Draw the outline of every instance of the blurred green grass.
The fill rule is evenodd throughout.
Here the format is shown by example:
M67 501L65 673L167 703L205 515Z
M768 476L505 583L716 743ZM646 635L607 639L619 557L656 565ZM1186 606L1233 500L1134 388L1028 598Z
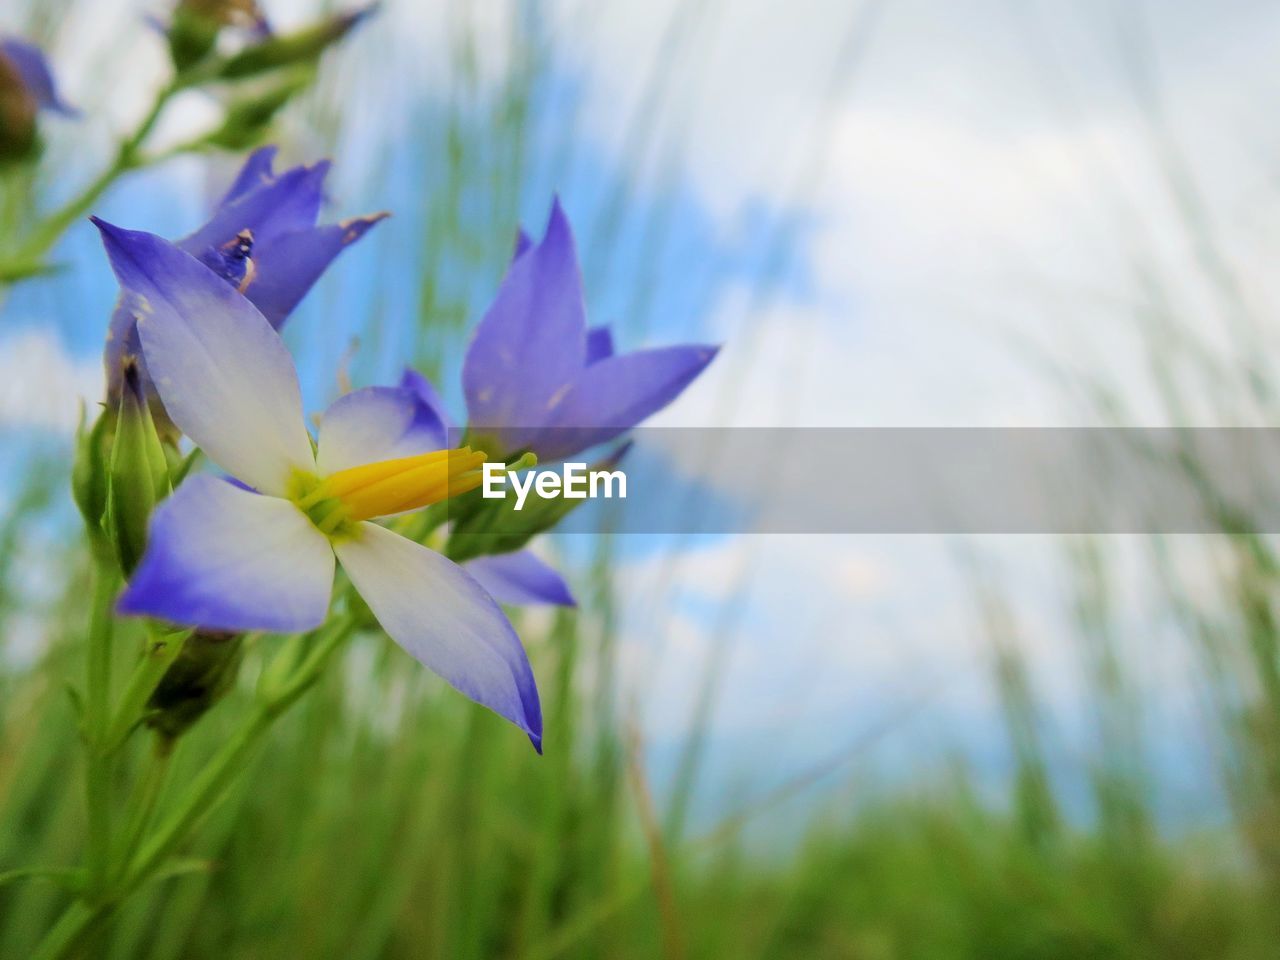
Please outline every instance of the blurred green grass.
M1201 657L1229 817L1171 831L1157 826L1158 786L1144 765L1151 732L1130 662L1121 654L1107 544L1083 539L1066 545L1079 656L1084 666L1098 750L1083 761L1091 773L1091 817L1069 817L1050 771L1054 748L1042 737L1044 708L1023 654L1026 639L1010 601L975 559L970 571L1015 774L997 797L962 760L892 790L864 783L804 812L798 832L786 809L765 801L701 835L687 826L724 653L713 655L671 795L655 798L644 776L643 750L619 700L613 540L600 537L581 612L518 616L547 704L547 756L539 759L496 718L454 696L378 635L358 638L344 664L276 728L227 801L208 812L185 872L149 887L106 932L93 955L118 960L245 958L869 958L1274 958L1280 938L1280 632L1272 605L1280 563L1273 542L1233 533L1225 517L1223 536L1192 547L1217 558L1217 604L1196 601L1169 558L1186 545L1152 542L1150 560L1183 641ZM467 283L444 283L452 273L486 284L500 268L526 176L537 162L571 171L575 141L571 110L559 130L562 147L550 161L529 148L553 48L532 17L511 40L512 66L496 89L479 89L467 18L458 16L451 45L453 96L411 144L433 173L397 213L419 225L416 323L406 326L375 301L356 363L374 367L380 341L409 349L429 372L437 373L469 323ZM0 516L0 625L6 644L34 616L47 643L35 659L0 669L0 869L78 863L83 834L80 754L65 680L80 673L85 560L74 542L50 548L44 561L67 574L61 593L47 604L22 590L23 542L65 512L66 461L55 455L28 463L25 484ZM1193 337L1169 337L1170 324L1190 323L1160 302L1139 246L1133 267L1153 300L1132 317L1173 418L1206 383L1174 381L1173 369L1219 386L1217 361L1195 352ZM607 251L624 215L645 216L646 250L659 250L669 226L662 206L637 213L623 177L598 212L592 282L621 286L638 319L648 315L645 264L624 271ZM644 145L685 72L696 69L696 33L726 9L710 2L679 8L666 50L626 139ZM68 897L55 883L35 877L0 885L0 957L26 957ZM341 157L348 79L370 63L353 51L331 64L317 93L290 113L286 130L329 142ZM261 666L263 639L249 649L241 685L192 732L175 760L171 783L187 780L232 727ZM1165 162L1212 281L1223 274L1179 163ZM789 247L785 222L771 242L756 293L764 301ZM833 98L861 56L863 21L855 17L845 58L832 73ZM784 822L801 840L763 853L744 835ZM1108 384L1086 383L1088 403L1125 419ZM732 599L716 622L719 652L733 645L737 623ZM25 182L6 193L5 224L24 215ZM128 778L117 785L122 802L146 752L135 743ZM1248 387L1245 399L1265 418L1264 392ZM822 168L821 137L802 181ZM122 668L137 646L126 637L117 650ZM342 309L340 296L317 309Z

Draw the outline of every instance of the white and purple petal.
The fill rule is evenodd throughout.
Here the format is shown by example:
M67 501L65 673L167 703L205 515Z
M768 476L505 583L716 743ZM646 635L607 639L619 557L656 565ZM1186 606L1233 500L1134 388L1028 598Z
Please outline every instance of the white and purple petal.
M586 323L581 273L570 227L558 200L553 206L544 239L514 260L493 302L475 332L464 361L463 384L470 424L483 434L496 434L506 450L518 449L544 420L558 397L563 395L586 362Z
M363 522L352 539L338 541L334 547L345 570L384 630L414 658L438 674L465 695L511 721L529 736L535 747L541 751L542 716L533 674L520 640L499 606L470 575L445 557L377 525Z
M454 429L454 425L437 389L425 375L412 368L405 368L399 385L401 389L410 390L421 404L432 412L448 431ZM448 446L457 445L449 442Z
M478 557L463 564L463 568L493 597L501 603L513 606L540 605L577 606L576 602L567 583L557 571L529 550L520 550L510 553Z
M304 631L318 626L326 618L333 582L334 556L329 542L291 502L248 492L218 478L202 475L188 479L152 516L146 553L118 604L119 613L149 616L188 626L220 630Z
M314 468L310 439L303 420L299 385L293 361L282 340L250 302L192 257L155 235L124 230L95 219L120 285L130 295L121 302L133 312L148 372L171 420L223 469L266 494L284 494L294 471Z
M367 387L344 395L333 403L322 416L317 447L317 468L321 475L327 475L347 468L444 449L447 445L446 429L432 408L421 402L413 391L401 388L385 387Z

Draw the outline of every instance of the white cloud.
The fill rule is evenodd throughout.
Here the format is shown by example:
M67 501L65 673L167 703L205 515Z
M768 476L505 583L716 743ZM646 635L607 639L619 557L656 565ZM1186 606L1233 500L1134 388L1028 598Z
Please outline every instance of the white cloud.
M47 328L28 328L7 335L0 342L0 426L41 428L61 433L72 433L78 421L82 404L91 405L102 399L103 378L100 360L71 357L59 337Z

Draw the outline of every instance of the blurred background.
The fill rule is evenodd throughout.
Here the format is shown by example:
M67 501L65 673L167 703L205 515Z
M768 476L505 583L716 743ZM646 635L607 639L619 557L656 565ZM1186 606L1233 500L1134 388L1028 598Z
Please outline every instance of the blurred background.
M998 537L559 535L538 546L568 572L579 610L513 612L535 666L548 719L545 756L377 637L360 638L343 666L282 722L228 801L211 812L191 852L204 867L151 888L121 916L102 948L110 958L879 958L1267 957L1280 953L1280 544L1224 526L1216 537ZM502 275L518 224L539 231L556 194L576 227L592 321L613 323L624 348L691 340L725 344L710 370L654 422L666 426L1272 426L1280 413L1273 314L1280 297L1280 124L1275 115L1280 8L1260 0L856 0L391 1L324 60L317 85L280 115L271 133L289 163L332 157L330 220L386 208L394 215L336 262L286 328L313 410L353 383L387 382L408 362L431 374L460 414L460 352ZM9 289L0 306L0 867L75 863L83 838L79 753L64 679L80 668L87 566L66 479L79 404L101 396L100 349L116 288L90 225L78 223L55 252L63 270ZM54 207L95 175L170 69L152 3L4 0L0 28L41 42L81 120L46 124L41 174L4 204L7 231L22 204ZM177 238L201 224L243 156L185 156L122 180L93 211L116 223ZM66 899L52 884L0 885L0 957L25 957ZM251 653L239 688L197 726L176 761L182 779L226 732L260 665ZM206 93L188 93L163 116L157 142L181 143L218 115ZM265 0L282 28L331 8L301 0Z

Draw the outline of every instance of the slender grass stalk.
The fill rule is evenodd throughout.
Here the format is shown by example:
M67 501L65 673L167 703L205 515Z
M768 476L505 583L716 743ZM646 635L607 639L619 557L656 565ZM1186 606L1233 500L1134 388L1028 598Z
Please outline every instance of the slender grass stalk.
M114 860L122 869L132 860L150 824L166 779L175 741L163 735L157 735L143 773L136 783L133 795L129 801L130 818L121 836Z
M102 903L91 905L83 901L75 901L70 905L33 954L30 960L57 960L71 956L86 940L100 921L109 913L109 905Z
M119 579L106 563L98 563L95 568L87 651L86 693L84 723L87 747L86 795L88 819L88 888L92 896L100 891L104 881L110 852L111 816L110 810L111 760L104 746L104 733L108 722L113 648L113 623L112 608Z

